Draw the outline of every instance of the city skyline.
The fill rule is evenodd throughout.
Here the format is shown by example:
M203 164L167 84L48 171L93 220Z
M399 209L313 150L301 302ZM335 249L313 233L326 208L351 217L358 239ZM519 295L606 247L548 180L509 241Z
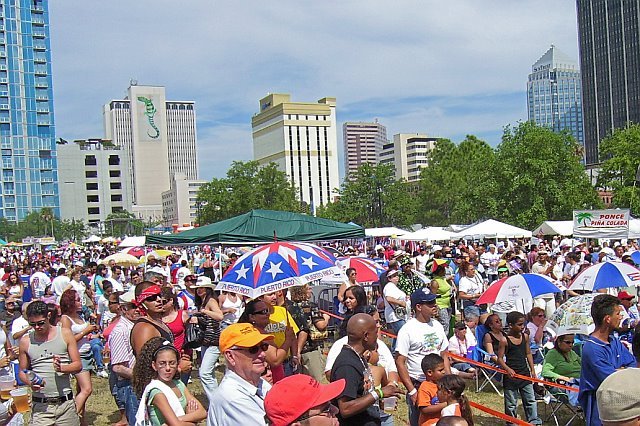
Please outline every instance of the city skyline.
M198 145L202 179L224 176L232 160L252 159L251 117L255 112L255 101L270 93L294 93L297 99L316 99L325 95L338 98L337 126L347 121L379 121L387 127L387 134L425 132L459 141L469 132L496 146L505 125L526 119L526 78L532 60L551 44L560 45L569 56L578 58L575 3L543 1L532 5L498 1L480 6L468 0L445 6L437 2L406 2L401 6L372 2L366 10L355 5L321 4L304 5L285 1L277 9L255 1L236 5L194 1L178 10L168 2L123 2L91 3L72 1L50 3L57 134L66 139L100 137L103 133L100 112L102 105L122 93L132 78L142 85L163 85L170 99L193 99L198 106ZM341 134L339 165L343 164ZM242 32L236 29L242 20Z

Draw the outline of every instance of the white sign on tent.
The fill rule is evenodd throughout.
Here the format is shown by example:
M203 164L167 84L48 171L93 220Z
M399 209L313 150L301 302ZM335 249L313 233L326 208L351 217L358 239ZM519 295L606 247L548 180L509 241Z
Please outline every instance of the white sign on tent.
M612 209L608 210L579 210L573 211L573 237L600 238L623 239L628 238L629 232L630 211L627 209Z

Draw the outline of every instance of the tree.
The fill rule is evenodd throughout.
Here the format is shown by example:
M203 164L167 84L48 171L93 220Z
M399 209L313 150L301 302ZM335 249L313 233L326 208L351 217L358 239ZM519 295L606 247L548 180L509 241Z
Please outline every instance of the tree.
M629 124L623 129L614 130L612 134L601 141L599 148L600 158L604 159L598 177L598 187L611 190L613 194L612 206L631 209L632 214L640 214L640 190L637 186L636 178L638 169L640 165L640 124Z
M338 191L340 199L316 210L317 215L323 217L343 222L351 221L365 227L396 226L407 226L414 223L417 204L411 188L407 182L396 180L394 171L390 165L377 165L363 164L356 171L346 178Z
M76 242L80 241L87 235L88 231L86 224L81 220L72 219L70 220L64 220L60 221L56 228L56 238L59 240L70 240Z
M577 143L568 132L558 133L530 122L524 122L513 128L507 126L504 130L502 141L497 147L494 171L497 185L498 203L498 218L510 223L530 230L546 220L554 220L571 219L573 210L580 209L601 207L601 203L580 162Z
M493 176L494 150L485 142L469 134L458 146L447 139L439 139L430 154L427 167L421 171L420 194L420 208L418 212L418 220L425 224L445 226L454 223L471 223L480 219L494 217L497 211L496 190L496 184Z
M108 215L105 220L105 232L113 236L133 235L138 233L142 233L145 224L142 220L138 218L132 213L126 210L124 210L117 212L113 212Z
M210 182L200 187L196 203L197 207L197 222L201 224L212 223L245 213L252 209L266 209L284 211L303 212L295 187L289 180L287 174L277 169L275 162L262 166L256 161L243 162L239 161L234 161L225 178L215 178Z
M53 210L49 207L43 207L40 211L40 215L43 221L47 224L51 224L51 236L54 236L54 222L55 217L53 213ZM47 231L45 228L45 233L46 235Z

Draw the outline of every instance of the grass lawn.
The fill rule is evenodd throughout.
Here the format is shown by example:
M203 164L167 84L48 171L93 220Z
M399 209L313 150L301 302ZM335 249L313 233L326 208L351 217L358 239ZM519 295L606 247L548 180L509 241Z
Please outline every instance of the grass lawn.
M100 426L110 425L118 420L119 416L113 399L108 388L108 380L94 377L92 378L93 392L87 403L87 419L89 424ZM475 393L475 384L468 381L468 387L465 393L470 400L494 409L503 413L503 398L493 392L484 391L479 393ZM504 425L503 421L478 410L474 410L476 425ZM189 385L190 391L207 407L207 401L196 372L193 372L193 383ZM405 402L399 401L395 425L407 425L407 407ZM549 407L542 402L538 404L539 415L544 416L545 412L550 413ZM565 424L561 419L569 417L561 416L560 423ZM580 421L575 421L573 425L580 425ZM552 419L548 424L555 424ZM521 419L522 417L522 410L520 406ZM566 409L561 412L566 413Z

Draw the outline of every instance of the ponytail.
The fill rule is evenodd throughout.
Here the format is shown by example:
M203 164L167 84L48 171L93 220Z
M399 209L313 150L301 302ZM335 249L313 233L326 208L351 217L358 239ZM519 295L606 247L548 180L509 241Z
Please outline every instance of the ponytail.
M460 409L461 415L467 422L469 426L474 426L473 415L471 407L468 399L465 394L461 394L458 398Z

